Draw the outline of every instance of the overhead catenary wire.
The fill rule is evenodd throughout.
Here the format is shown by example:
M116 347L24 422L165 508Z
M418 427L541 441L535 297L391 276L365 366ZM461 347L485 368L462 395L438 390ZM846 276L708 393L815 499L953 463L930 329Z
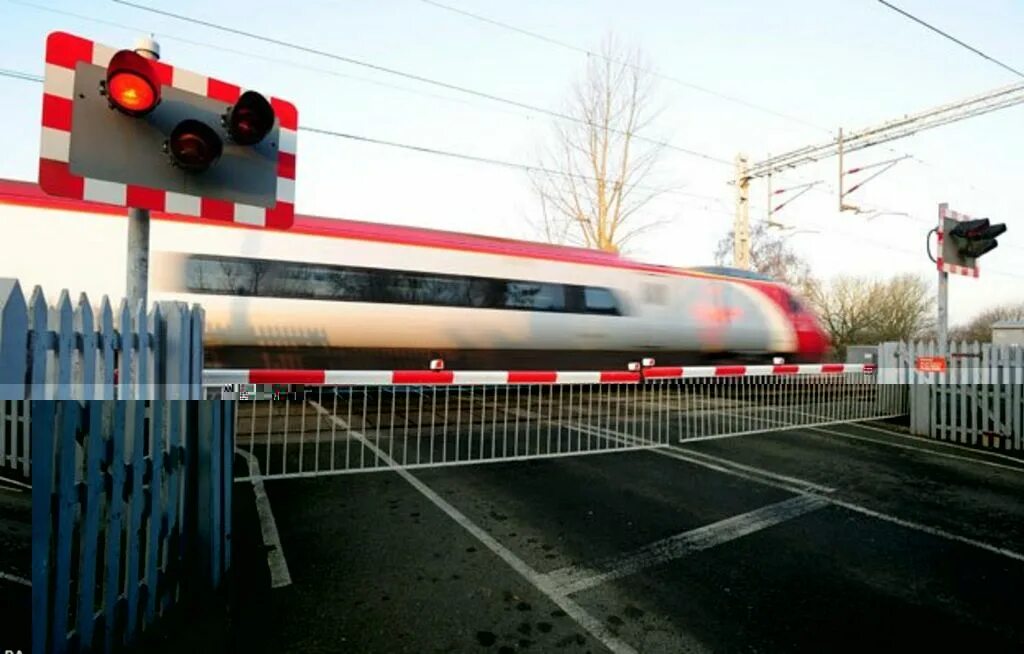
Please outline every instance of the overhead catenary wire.
M543 166L520 163L488 157L438 149L430 147L392 141L315 127L300 126L298 130L312 133L424 153L492 165L523 170L527 172L536 172L588 181L600 181L595 177L553 169ZM626 184L626 188L663 193L675 194L707 200L724 200L724 198L694 193L671 187L660 188L636 184Z
M831 134L834 130L814 123L808 120L769 108L744 99L729 95L677 77L659 72L654 69L611 57L537 32L529 30L434 0L420 0L422 3L531 38L591 57L599 58L610 63L626 66L630 68L702 93L716 97L773 116Z
M753 109L760 112L778 117L813 128L833 135L836 131L803 118L780 112L744 99L731 96L673 76L664 74L656 70L608 57L600 53L538 32L534 30L530 30L435 0L418 0L424 4L456 14L484 23L571 51L633 68L650 74L654 76L706 94ZM914 155L899 152L891 147L883 146L887 150L895 154L908 156L921 165L940 170L938 167Z
M292 60L229 47L200 40L189 38L159 30L160 39L167 39L190 45L268 62L275 63L298 69L349 80L448 102L514 115L529 121L533 118L529 113L510 110L491 104L486 106L474 103L466 99L434 93L424 90L345 73ZM113 27L135 33L150 33L150 29L38 4L27 0L6 0L8 3L101 25ZM673 80L710 94L769 113L775 112L744 100L725 95L681 80ZM442 7L514 30L518 28L434 2L427 2ZM920 165L942 172L941 168L912 154L911 159ZM589 51L563 42L556 43L589 55ZM796 121L828 131L824 128L798 118L791 117ZM956 175L956 180L976 190L974 185ZM882 147L895 154L903 154L888 146ZM540 38L545 37L523 30L518 30ZM667 79L675 79L668 76L659 75Z
M2 68L0 68L0 76L8 77L14 79L41 83L45 82L43 76L35 74Z
M200 25L208 28L323 57L366 68L387 74L505 104L552 117L557 119L595 127L600 127L588 120L543 107L421 75L407 72L366 61L349 57L325 50L287 41L248 31L140 4L126 0L112 0L112 2L182 21ZM668 141L649 138L641 135L608 127L609 132L628 137L723 165L732 166L733 161L677 145Z
M188 38L161 30L158 34L159 38L244 57L248 60L256 60L279 64L298 69L399 91L448 102L515 115L527 120L534 118L529 113L517 111L494 105L483 106L468 99L435 93L425 90L345 73L335 70L287 59ZM134 33L152 33L151 29L46 6L24 0L6 0L8 3L41 11L69 17L96 24L112 27Z
M311 126L300 125L299 130L304 132L354 141L384 146L496 166L590 181L598 181L595 177L553 169L545 166L534 165L488 157L439 149L426 146L404 143ZM626 184L625 188L648 191L658 194L672 194L712 201L724 201L726 198L696 193L672 187L655 187L637 184ZM6 69L0 69L0 75L24 81L41 83L45 80L41 75Z
M543 167L480 156L441 150L417 145L401 143L313 127L300 126L300 130L322 135L397 148L498 166L572 177L587 177ZM641 190L650 190L717 202L721 202L724 198L698 194L673 188L659 189L654 187L636 186ZM906 254L916 254L910 250L896 247L847 232L837 232L833 229L832 232L843 237L857 239L878 247ZM0 68L0 75L18 80L40 83L44 81L42 76L26 72ZM727 215L732 215L729 211L718 209L705 205L698 210ZM1024 277L996 269L986 268L988 272L1005 276L1024 279ZM919 222L929 222L922 218L907 216ZM836 191L832 190L822 191L834 196ZM1019 246L1009 245L1010 248L1019 249Z
M1020 77L1024 78L1024 72L1010 66L1002 62L946 32L934 26L920 18L884 0L878 0L879 3L951 41L1014 74Z

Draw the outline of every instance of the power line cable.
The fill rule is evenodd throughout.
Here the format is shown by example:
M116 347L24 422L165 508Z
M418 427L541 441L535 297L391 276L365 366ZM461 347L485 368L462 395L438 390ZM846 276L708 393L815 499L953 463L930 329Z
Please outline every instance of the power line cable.
M41 83L45 81L42 76L9 69L0 68L0 76L7 77L24 81L28 81Z
M192 23L216 30L331 59L392 75L501 103L542 114L555 118L594 127L601 127L593 122L539 106L477 90L467 87L395 69L324 50L286 41L196 18L123 0L111 0L116 3L178 20ZM638 134L611 128L607 128L609 132L632 138L720 164L732 166L733 162L723 158L676 145L670 142L644 137Z
M747 107L751 109L825 132L832 134L832 130L799 117L791 115L733 96L669 75L661 73L651 68L638 65L628 61L618 59L533 31L528 30L500 21L433 0L419 0L425 4L510 31L572 51L601 59L610 63L626 66L630 68L674 83L687 88Z
M298 130L312 133L372 144L385 146L480 163L523 170L527 172L540 172L548 174L591 181L599 181L595 177L533 165L487 157L450 151L352 134L323 128L300 126ZM630 184L625 187L650 191L657 193L668 193L708 200L721 200L722 198L694 193L672 188L659 188L636 184Z
M493 158L462 153L374 138L314 127L300 126L300 130L316 134L419 152L434 155L532 172L538 172L593 181L597 178L537 166ZM699 194L672 188L659 188L631 184L630 188L661 193L673 194L716 202L723 202L724 198ZM875 246L906 254L915 254L913 251L896 247L846 232L837 232L833 230L835 234L864 241ZM0 69L0 76L39 83L44 81L43 76L7 69ZM727 210L713 208L705 205L698 210L727 215L733 215ZM1006 276L1024 278L994 269L986 269L990 272ZM926 219L907 216L916 221L927 223ZM821 192L835 196L835 190ZM1014 249L1021 249L1016 246L1008 245Z
M1024 78L1024 73L990 56L946 32L934 26L912 14L884 0L878 0L881 4L911 20L967 49L983 58L1020 77Z
M595 177L553 169L546 167L451 151L353 134L310 126L299 126L300 131L407 150L411 151L509 168L579 179L587 181L598 181ZM656 193L673 194L705 200L722 201L724 198L690 192L670 187L660 188L637 184L628 184L625 188L650 191ZM0 75L24 81L42 83L44 78L38 75L0 68Z
M491 105L487 106L465 99L442 95L428 91L344 73L334 70L302 63L295 61L232 48L198 40L191 39L161 31L156 33L160 39L166 39L190 45L241 56L246 58L281 64L298 69L350 80L439 100L515 115L528 120L532 119L531 115ZM93 23L117 28L136 33L155 33L152 29L135 26L37 4L23 0L7 0L8 3L46 12L66 16Z

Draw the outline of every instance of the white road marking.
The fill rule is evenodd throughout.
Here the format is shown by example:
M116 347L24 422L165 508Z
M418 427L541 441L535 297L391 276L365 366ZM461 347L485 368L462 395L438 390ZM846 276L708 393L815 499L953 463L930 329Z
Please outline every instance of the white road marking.
M7 573L0 571L0 580L5 580L22 585L29 587L32 587L31 581L25 578L15 575Z
M934 439L924 439L865 424L859 420L850 421L836 421L829 423L815 423L811 425L793 425L793 429L814 429L852 438L905 449L913 449L943 457L968 461L999 468L1013 470L1019 472L1024 472L1024 460L996 452L978 449ZM903 439L916 441L920 444L926 444L938 445L970 452L977 456L973 457L965 457L948 454L924 447L913 447L869 438L844 432L840 433L818 428L823 426L841 423L872 430ZM984 456L1000 458L1017 463L1016 467L985 460ZM817 419L821 416L803 411L794 411ZM875 421L886 416L869 418ZM780 421L772 421L781 424L785 424Z
M27 490L31 490L32 487L31 484L27 483L17 480L5 477L0 477L0 484L9 485L15 487L9 490L20 492L22 489Z
M1002 453L981 449L937 439L926 438L905 434L888 429L862 423L855 423L854 426L879 432L890 436L923 444L933 445L965 451L979 456L1003 459L1017 464L1019 470L1024 471L1024 458L1016 457Z
M888 514L872 510L857 504L829 497L829 501L837 506L875 518L946 539L968 545L1019 561L1024 562L1024 554L966 537L957 535L938 528L907 520Z
M671 446L672 451L685 451L687 455L694 456L758 475L794 485L803 489L807 489L827 494L835 492L835 488L818 484L804 479L780 474L758 467L744 464L680 446Z
M611 632L602 622L591 615L581 606L565 594L558 591L546 576L536 571L412 474L398 465L388 454L374 445L360 433L351 431L364 445L372 450L409 484L490 550L570 616L584 629L611 651L620 654L635 654L636 650ZM331 414L330 419L343 428L349 428L345 421ZM311 401L312 405L325 414L330 413L317 403Z
M862 514L953 541L969 545L1019 561L1024 561L1024 555L1015 551L999 547L977 540L954 534L938 528L907 520L888 514L876 511L860 505L831 496L822 498L833 504ZM676 457L688 461L766 485L794 490L780 484L724 467L702 462L698 459ZM655 453L674 457L678 452L673 448L669 450L651 450ZM804 491L805 495L821 496L812 491ZM728 459L718 459L724 462Z
M798 478L783 475L759 468L716 457L677 446L652 443L647 449L657 454L690 462L714 470L731 474L747 479L764 483L766 478L779 482L770 485L792 492L801 493L812 490L822 493L833 493L835 489ZM619 441L628 444L639 439L630 435L603 428L567 426L568 429ZM696 457L701 457L716 462L712 463ZM722 465L727 465L731 469L726 469ZM741 470L752 474L744 474Z
M687 462L726 474L783 490L799 494L808 494L812 492L801 486L797 486L768 479L762 476L747 473L722 465L717 464L684 454L680 451L675 449L651 449L652 453Z
M776 424L782 427L769 427L719 434L681 438L678 442L685 443L727 439L743 436L768 433L780 430L784 427L793 429L801 427L814 426L824 426L838 424L855 424L860 420L873 420L898 417L900 414L885 415L853 420L826 420L806 425L797 425L790 422L773 419L761 416L751 416L738 409L719 409L712 413L725 413L752 418L752 420Z
M590 563L586 566L570 566L556 570L546 575L557 591L569 595L677 559L694 552L708 549L779 524L828 505L828 500L819 496L800 495L792 498L651 543L633 551Z
M253 485L256 506L259 518L263 541L267 549L267 557L271 578L271 588L278 588L290 585L292 581L272 511L269 499L266 493L260 473L258 461L254 455L242 449L236 447L235 452L247 459L250 479Z
M938 457L963 461L1005 470L1009 470L1020 473L1024 473L1024 466L1014 466L985 460L975 457L971 457L937 451L932 449L899 443L889 442L879 439L815 427L799 427L795 429L804 429L861 441L868 442L889 447L915 451Z

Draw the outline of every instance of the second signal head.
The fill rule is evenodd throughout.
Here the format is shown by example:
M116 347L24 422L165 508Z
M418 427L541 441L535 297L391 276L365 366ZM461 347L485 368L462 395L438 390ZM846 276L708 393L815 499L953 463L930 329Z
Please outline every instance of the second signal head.
M234 143L245 146L255 145L261 142L274 126L275 118L274 110L268 100L257 92L249 90L243 93L235 104L229 108L222 118L223 125Z
M187 172L198 173L204 172L218 160L223 152L223 144L220 137L211 127L200 121L192 119L187 119L180 122L172 131L165 147L174 164Z

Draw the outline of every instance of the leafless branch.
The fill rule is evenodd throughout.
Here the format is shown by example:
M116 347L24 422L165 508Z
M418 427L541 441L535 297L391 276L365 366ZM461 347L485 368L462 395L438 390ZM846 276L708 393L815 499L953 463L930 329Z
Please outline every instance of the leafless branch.
M601 46L603 57L589 57L584 76L572 87L566 112L581 119L579 124L554 126L552 144L541 156L541 167L550 171L531 175L531 182L541 205L544 238L574 239L589 247L617 252L626 240L662 222L656 221L646 226L646 207L663 192L638 191L655 172L663 146L635 140L636 133L647 128L658 113L653 106L654 77L640 51L627 51L610 35Z

